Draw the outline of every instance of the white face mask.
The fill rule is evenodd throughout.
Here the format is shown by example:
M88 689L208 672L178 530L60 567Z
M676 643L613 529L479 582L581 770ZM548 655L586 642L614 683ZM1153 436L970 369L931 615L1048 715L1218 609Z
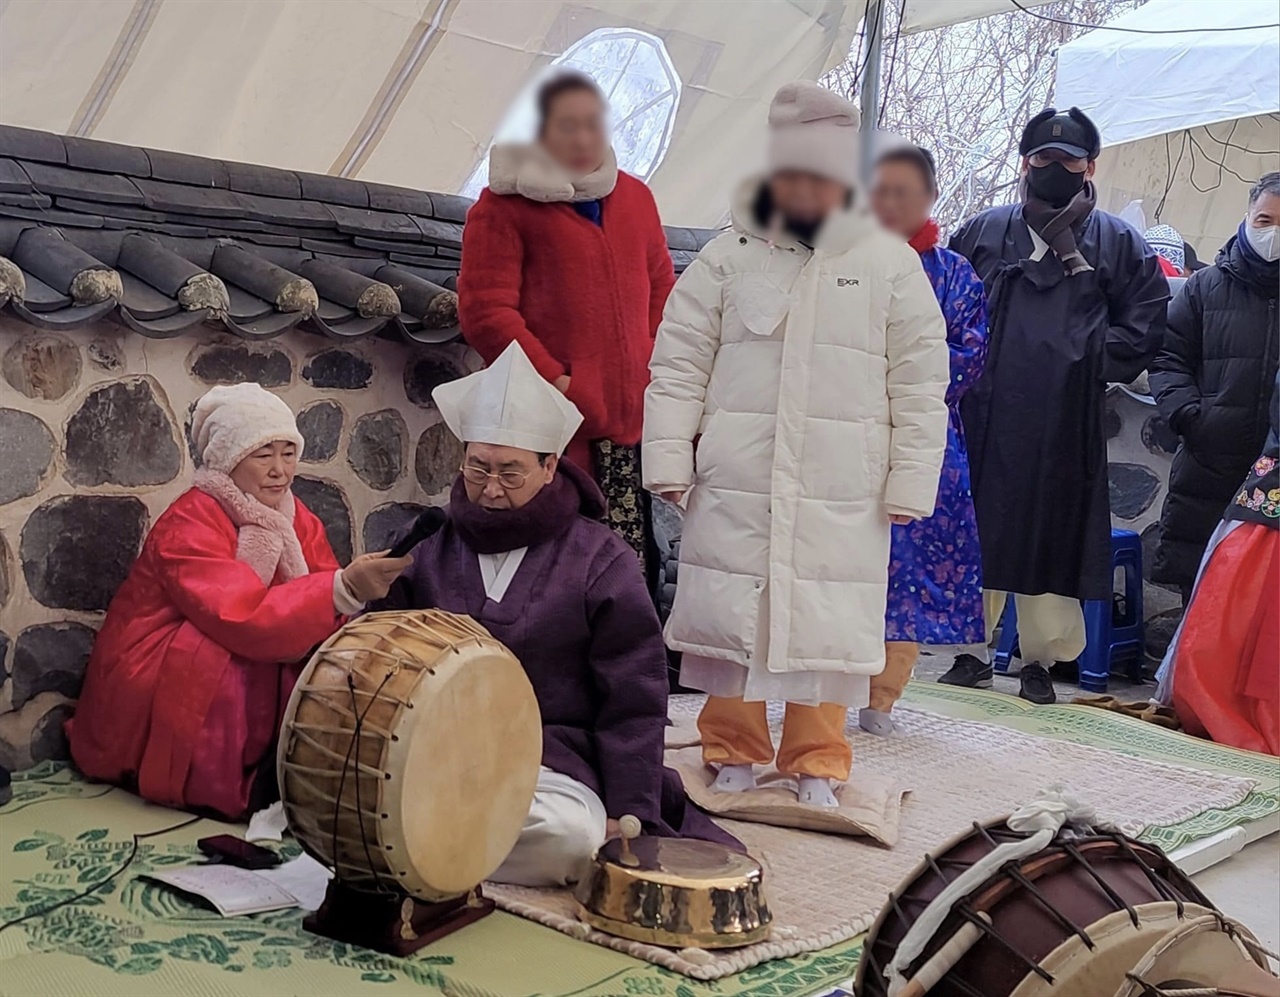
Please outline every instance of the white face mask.
M1275 225L1258 228L1246 223L1246 231L1249 243L1258 254L1268 261L1273 262L1280 258L1280 226Z

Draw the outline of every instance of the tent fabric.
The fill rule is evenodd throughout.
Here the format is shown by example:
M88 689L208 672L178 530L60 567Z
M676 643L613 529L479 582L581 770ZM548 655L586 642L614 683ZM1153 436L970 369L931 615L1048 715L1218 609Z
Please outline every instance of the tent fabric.
M1015 12L1019 10L1019 5L1010 0L906 0L902 15L902 32L908 34L944 27L953 24L993 15ZM1021 8L1033 8L1048 4L1053 0L1020 0Z
M1107 23L1109 27L1127 28L1131 31L1096 30L1062 46L1058 54L1055 100L1058 106L1077 106L1087 111L1101 130L1104 147L1118 145L1174 131L1280 111L1280 10L1274 0L1152 0L1148 3ZM1137 30L1168 32L1184 29L1191 33L1133 34ZM1200 30L1246 27L1261 26L1255 30Z
M1098 29L1063 46L1058 53L1055 105L1081 107L1098 123L1104 143L1095 180L1100 206L1116 214L1139 200L1147 225L1165 221L1179 230L1204 262L1210 262L1244 215L1249 185L1264 173L1280 169L1280 9L1273 0L1150 0L1147 4L1108 23L1112 26L1165 32L1189 28L1187 33L1139 34ZM1212 31L1199 29L1272 25L1255 30Z
M512 107L549 64L593 33L622 28L659 40L681 83L671 121L663 123L666 155L649 178L665 220L704 227L722 219L729 179L756 159L761 149L768 103L778 85L799 78L815 79L847 56L865 0L799 0L753 4L750 17L738 17L732 4L655 0L353 0L310 4L285 0L162 0L110 3L87 0L12 0L0 5L0 120L12 124L140 146L444 192L462 190ZM624 44L598 46L601 74L632 72ZM642 77L632 79L634 92L651 83Z

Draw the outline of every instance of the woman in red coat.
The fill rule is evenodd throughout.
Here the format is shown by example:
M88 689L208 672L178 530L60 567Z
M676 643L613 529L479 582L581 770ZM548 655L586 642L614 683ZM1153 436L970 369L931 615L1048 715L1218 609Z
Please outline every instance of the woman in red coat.
M203 458L193 486L159 517L130 573L113 600L93 649L76 714L67 724L72 757L86 776L126 786L155 803L212 812L235 820L275 798L273 746L284 706L307 653L368 600L384 597L392 581L411 561L366 555L340 570L319 520L293 496L290 488L304 443L286 403L253 383L211 389L196 406L191 433Z
M516 340L540 374L572 399L585 418L583 425L566 453L593 474L608 499L610 524L645 559L646 517L638 463L644 395L653 340L674 276L666 239L651 192L640 180L620 172L607 137L605 97L589 76L567 71L550 79L538 93L539 141L529 146L497 146L491 151L489 184L467 217L459 282L459 311L464 336L489 364Z

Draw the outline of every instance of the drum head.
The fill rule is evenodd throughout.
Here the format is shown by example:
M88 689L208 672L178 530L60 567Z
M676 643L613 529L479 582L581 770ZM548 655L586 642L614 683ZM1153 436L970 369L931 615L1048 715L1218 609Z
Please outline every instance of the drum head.
M1138 919L1136 927L1127 911L1119 911L1087 926L1092 948L1076 935L1070 936L1040 962L1040 968L1054 977L1052 983L1030 972L1010 997L1056 997L1068 995L1109 995L1124 980L1125 975L1153 944L1189 919L1213 914L1211 909L1195 904L1183 904L1180 912L1178 903L1162 901L1135 906Z
M1218 987L1227 993L1260 997L1277 997L1280 993L1280 979L1272 973L1261 955L1251 953L1246 941L1257 947L1256 937L1242 924L1219 914L1211 913L1190 918L1165 934L1132 969L1130 977L1116 993L1116 997L1143 997L1147 992L1147 984L1161 989L1176 990Z
M419 883L440 894L465 893L496 871L513 848L523 827L536 786L542 751L540 714L532 687L516 658L496 641L474 642L442 655L422 677L412 707L402 711L388 751L382 834L388 859L406 889L414 893Z

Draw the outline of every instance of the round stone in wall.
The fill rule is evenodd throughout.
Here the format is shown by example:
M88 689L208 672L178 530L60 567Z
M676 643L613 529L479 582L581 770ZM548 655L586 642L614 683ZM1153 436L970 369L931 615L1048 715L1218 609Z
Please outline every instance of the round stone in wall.
M29 742L31 760L33 764L48 760L66 760L71 756L65 731L65 721L74 714L74 707L65 703L57 703L33 725Z
M15 645L11 674L12 682L12 709L18 709L41 692L53 691L72 699L78 698L89 656L97 632L75 621L31 626L19 633Z
M404 452L407 446L408 430L403 418L395 410L387 409L360 416L353 427L346 460L363 482L377 490L387 490L400 478L404 468Z
M377 507L367 516L362 530L363 548L367 553L388 549L407 532L411 525L424 510L424 506L413 503L392 502Z
M308 361L302 371L303 378L314 387L321 388L352 390L363 388L369 384L373 375L372 364L357 353L340 349L330 349L317 354Z
M464 446L452 433L442 421L425 430L418 441L415 454L415 474L420 486L427 495L435 495L450 487L457 476L464 453Z
M429 409L436 408L430 393L434 388L463 376L466 373L447 361L431 357L423 357L406 366L404 372L404 384L407 397L413 404Z
M319 518L325 527L330 544L339 562L344 565L350 563L353 551L352 526L351 512L343 492L337 485L322 479L298 476L294 480L292 489L296 497L313 513Z
M254 382L266 388L286 386L291 382L293 373L291 359L279 349L240 345L216 344L199 351L191 365L192 375L208 384L230 384Z
M1149 524L1141 531L1140 538L1142 549L1142 561L1144 580L1149 583L1167 591L1175 592L1179 591L1179 586L1153 581L1151 575L1155 565L1160 534L1160 525L1158 521Z
M1141 437L1144 444L1151 453L1157 455L1173 454L1177 451L1179 443L1178 437L1159 414L1149 417L1143 424L1141 431Z
M1142 465L1124 462L1113 462L1108 464L1108 476L1111 512L1116 517L1126 520L1136 519L1150 507L1160 489L1160 479L1150 470Z
M149 378L136 378L109 383L92 391L69 421L66 432L67 481L82 486L108 484L132 487L161 484L172 480L182 468L182 456L170 418L157 399Z
M33 597L46 607L90 611L105 610L119 585L123 582L139 550L147 526L147 509L139 499L127 496L72 495L51 499L33 510L22 529L19 554L26 583Z
M11 641L8 635L0 630L0 686L2 688L8 676L7 664L8 656L8 652L11 645Z
M69 339L48 333L40 333L22 337L5 352L2 363L4 377L8 384L29 398L44 400L57 400L72 391L78 383L81 370L81 359L79 351Z
M90 362L100 369L111 372L120 371L124 365L123 350L117 337L102 335L96 337L90 341L86 349Z
M34 494L41 488L42 479L52 463L55 451L54 437L45 424L35 416L12 408L0 408L0 439L3 443L3 469L0 473L0 505Z
M319 401L305 408L297 416L297 426L305 441L302 460L307 463L322 463L334 458L338 448L344 419L343 409L333 401Z
M1158 665L1163 658L1183 616L1183 609L1178 607L1149 616L1144 622L1143 634L1144 638L1144 650L1148 660Z
M1122 427L1122 418L1115 405L1115 401L1112 397L1107 396L1104 414L1104 428L1106 440L1114 439L1120 434Z

